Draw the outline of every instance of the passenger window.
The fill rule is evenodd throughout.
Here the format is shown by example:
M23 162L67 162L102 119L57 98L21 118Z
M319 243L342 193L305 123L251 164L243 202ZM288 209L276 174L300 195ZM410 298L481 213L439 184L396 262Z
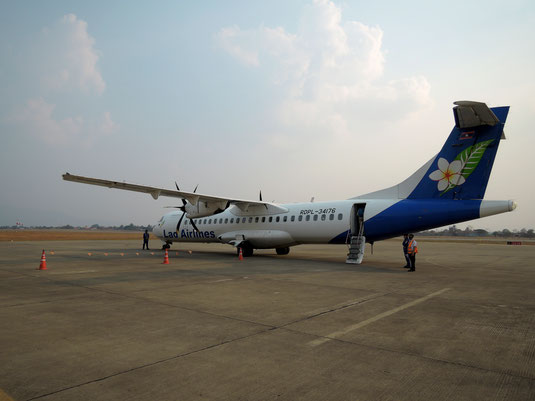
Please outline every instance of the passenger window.
M287 216L284 216L283 218L283 222L287 222Z
M273 218L271 215L269 218L269 219L270 224L273 220Z
M298 221L301 222L303 218L303 216L301 215L298 216Z
M313 218L314 221L317 221L318 220L318 216L316 213Z
M262 217L262 223L266 222L265 221L265 217Z
M246 217L242 218L242 223L245 223L246 222L246 218L244 218Z
M228 224L228 219L227 217L224 221L225 224Z
M332 220L330 221L334 220L334 214L330 214L329 216L329 220Z
M276 222L279 222L280 221L280 217L278 215L276 218Z
M249 217L249 223L252 223L253 219L252 217Z
M321 220L324 221L326 220L326 215L324 214L321 215Z
M295 221L295 217L293 214L291 217L291 222L294 222Z
M219 220L219 224L223 224L223 220L221 217Z
M259 221L259 217L255 217L255 223L258 223Z
M310 215L306 215L306 221L310 221Z
M241 223L240 222L240 218L237 218L236 221L237 224Z
M343 216L342 212L341 214L340 212L338 215L338 220L342 220Z

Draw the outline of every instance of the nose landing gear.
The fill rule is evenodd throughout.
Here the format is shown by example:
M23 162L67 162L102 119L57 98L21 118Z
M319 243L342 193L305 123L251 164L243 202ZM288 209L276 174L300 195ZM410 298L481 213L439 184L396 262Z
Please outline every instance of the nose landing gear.
M241 245L236 248L237 254L238 256L241 248L243 257L248 257L252 256L254 252L254 248L248 244L246 243L242 243Z

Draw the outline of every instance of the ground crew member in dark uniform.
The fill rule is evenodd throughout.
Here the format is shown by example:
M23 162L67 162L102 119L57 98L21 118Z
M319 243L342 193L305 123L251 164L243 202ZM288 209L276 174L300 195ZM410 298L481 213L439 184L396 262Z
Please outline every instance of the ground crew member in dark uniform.
M145 233L143 235L143 248L144 250L146 245L146 249L149 250L149 243L148 245L149 239L149 235L148 230L145 230Z
M404 234L404 237L402 245L403 249L404 256L406 261L406 266L405 264L404 268L410 268L410 259L408 253L408 245L409 241L408 234Z
M409 272L415 271L415 259L417 252L418 254L417 243L415 239L414 241L414 235L410 233L409 238L408 249L408 253L410 261L410 267Z

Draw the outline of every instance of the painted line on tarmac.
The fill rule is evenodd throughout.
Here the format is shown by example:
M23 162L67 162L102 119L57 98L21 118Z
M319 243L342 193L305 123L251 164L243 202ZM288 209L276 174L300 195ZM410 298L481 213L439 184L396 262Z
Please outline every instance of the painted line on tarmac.
M423 302L431 298L439 295L449 290L451 288L446 288L417 299L385 312L379 314L375 316L358 323L348 326L343 329L329 334L323 337L309 342L308 345L313 347L318 346L336 338L346 334L352 331L365 326L381 319Z
M48 274L55 275L66 275L75 274L79 274L92 273L97 271L95 270L85 270L81 271L72 271L56 272L52 272Z

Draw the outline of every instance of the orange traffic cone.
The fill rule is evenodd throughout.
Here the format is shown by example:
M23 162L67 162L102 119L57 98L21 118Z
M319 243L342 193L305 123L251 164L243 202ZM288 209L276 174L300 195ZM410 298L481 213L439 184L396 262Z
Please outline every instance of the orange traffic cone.
M239 249L239 259L240 261L243 260L243 252L241 246Z
M163 263L161 264L169 264L169 260L167 247L165 250L165 254Z
M45 250L43 249L40 263L39 270L47 270L46 261Z

